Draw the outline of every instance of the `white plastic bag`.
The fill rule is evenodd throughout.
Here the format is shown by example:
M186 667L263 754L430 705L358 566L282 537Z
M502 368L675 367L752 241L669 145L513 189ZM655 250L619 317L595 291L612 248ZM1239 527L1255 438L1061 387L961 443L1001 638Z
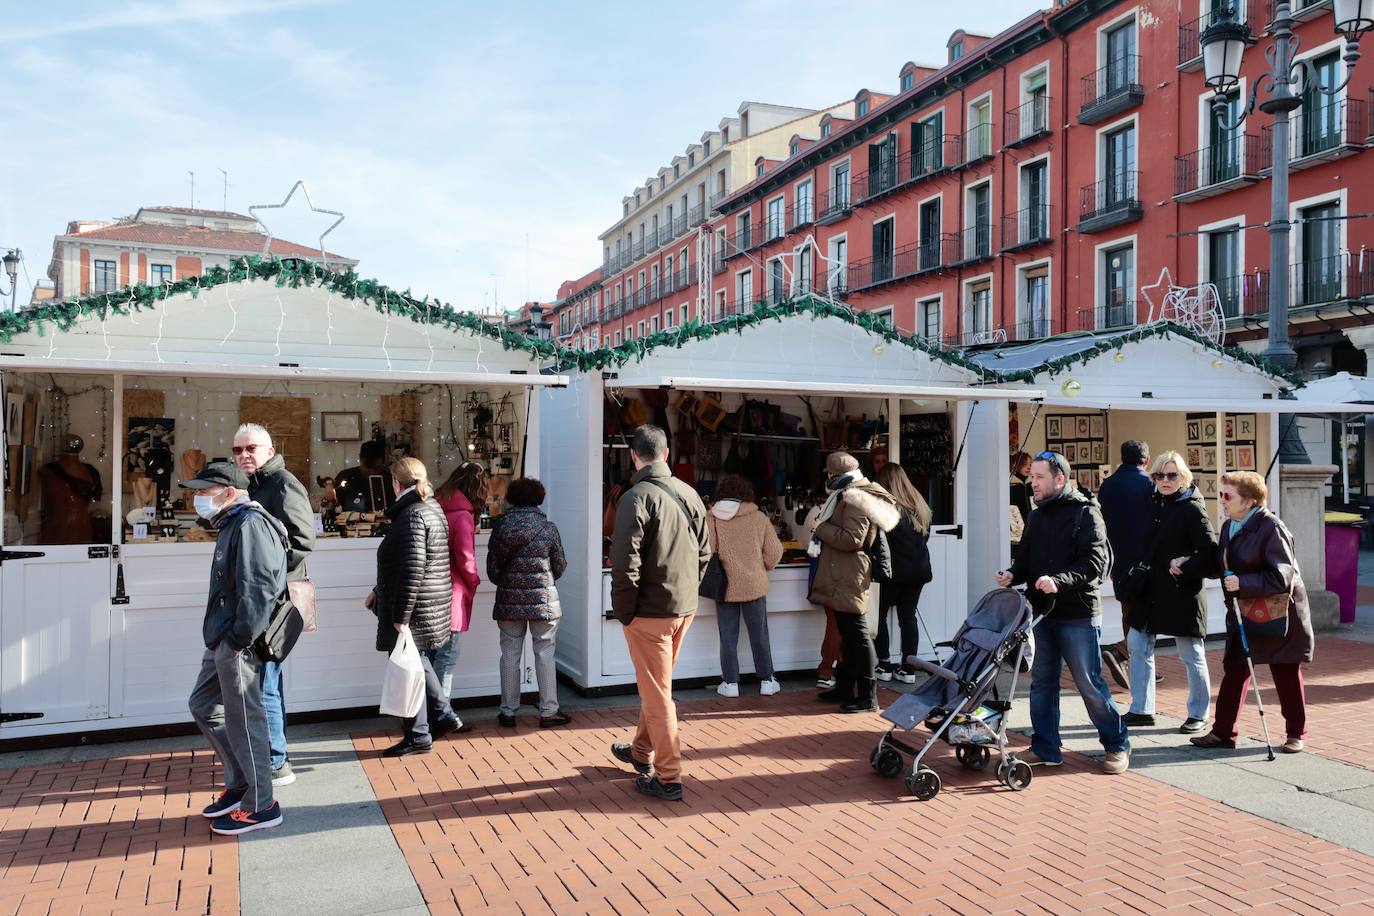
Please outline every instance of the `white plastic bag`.
M425 698L425 675L419 651L416 647L407 628L398 635L396 644L388 658L384 675L379 711L381 715L392 715L408 719L417 715Z

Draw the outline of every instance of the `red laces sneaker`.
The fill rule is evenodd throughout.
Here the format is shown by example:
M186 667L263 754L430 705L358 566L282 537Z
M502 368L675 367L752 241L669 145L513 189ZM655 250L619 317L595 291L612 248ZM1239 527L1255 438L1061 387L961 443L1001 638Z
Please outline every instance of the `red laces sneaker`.
M251 813L241 808L215 820L212 824L213 833L224 835L235 835L278 826L284 821L279 803L274 802L270 807L261 811Z

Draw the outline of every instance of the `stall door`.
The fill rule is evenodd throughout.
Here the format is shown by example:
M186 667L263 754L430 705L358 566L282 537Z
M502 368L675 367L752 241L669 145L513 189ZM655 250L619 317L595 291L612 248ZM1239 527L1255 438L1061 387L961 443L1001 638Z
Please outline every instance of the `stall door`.
M932 643L949 640L963 623L968 614L967 545L964 529L961 525L935 525L929 540L933 578L923 589L919 605L922 626L919 651L922 657L933 658L937 655Z
M109 679L110 596L108 547L60 546L5 547L0 569L0 686L0 713L43 713L40 721L27 720L9 724L30 725L104 718L108 714Z

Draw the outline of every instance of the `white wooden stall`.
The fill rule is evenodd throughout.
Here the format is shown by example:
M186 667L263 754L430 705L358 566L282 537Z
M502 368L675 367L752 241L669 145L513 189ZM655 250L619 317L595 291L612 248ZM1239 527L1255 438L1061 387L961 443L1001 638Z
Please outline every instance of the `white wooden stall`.
M919 609L934 641L948 638L965 619L970 602L968 532L982 526L1007 527L1007 510L1001 498L1008 397L1022 396L985 383L984 376L945 357L868 330L840 317L802 313L654 348L618 367L575 375L567 388L543 392L544 460L550 515L559 524L570 552L568 572L559 584L565 615L558 642L558 668L578 686L591 691L633 683L634 675L620 623L610 615L610 571L603 567L601 520L604 404L606 394L654 389L715 395L728 404L738 395L763 397L797 411L799 396L844 397L848 411L889 418L889 459L900 462L898 418L920 412L950 411L953 442L965 446L954 476L952 516L934 527L930 544L935 578L922 595ZM807 602L807 565L780 566L771 573L768 600L770 639L775 667L782 672L816 667L825 624L823 610ZM713 602L703 598L674 672L679 679L719 676L719 645ZM739 657L743 672L752 672L752 660L742 638ZM931 649L923 632L922 652Z
M65 420L86 442L85 457L102 472L114 532L99 542L56 545L41 544L33 519L23 525L4 502L19 499L0 486L0 517L5 519L0 568L0 712L42 712L43 717L0 726L0 740L189 722L186 701L204 648L199 640L212 544L187 542L121 543L124 400L133 391L159 388L180 431L177 450L198 445L210 458L226 456L238 421L237 398L245 393L311 397L311 411L350 409L374 421L378 395L424 387L415 450L439 480L458 463L466 442L449 434L454 427L451 399L475 391L512 398L523 447L521 472L538 475L541 426L535 388L565 385L567 377L540 373L540 355L470 329L435 326L318 285L280 286L266 279L242 279L170 296L136 315L86 315L65 331L47 326L22 330L0 344L0 391L28 391L40 403L56 389L99 389L109 396L73 398ZM376 622L361 603L374 582L377 538L320 539L307 567L318 589L320 630L304 636L284 668L288 713L373 706L380 692L383 657L374 650ZM491 618L493 589L482 583L454 677L454 697L494 696L499 692L497 628ZM358 444L315 441L311 443L312 471L333 474L356 461ZM10 426L6 438L30 435L35 466L52 459L53 430L21 431ZM486 534L478 534L478 564L484 574ZM526 687L532 687L531 660L526 660ZM318 496L314 480L302 482Z

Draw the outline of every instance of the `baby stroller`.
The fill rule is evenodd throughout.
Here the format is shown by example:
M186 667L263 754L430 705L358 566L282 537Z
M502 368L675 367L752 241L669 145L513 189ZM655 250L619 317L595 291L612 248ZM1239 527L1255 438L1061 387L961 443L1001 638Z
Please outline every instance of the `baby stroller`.
M1006 723L1019 674L1029 670L1033 650L1032 629L1044 616L1036 617L1024 596L1011 588L1000 588L983 595L953 639L936 646L953 648L953 654L944 665L927 662L913 655L905 663L931 675L919 689L903 696L880 714L893 723L870 755L870 764L879 775L891 778L902 773L902 753L914 756L905 785L919 801L934 799L942 787L938 773L920 762L938 738L954 747L957 760L968 769L985 770L995 748L999 756L997 779L1013 791L1025 790L1033 780L1031 766L1006 750ZM899 727L909 731L922 722L933 732L920 748L915 747L894 735ZM995 681L999 671L1004 665L1014 672L1006 701L999 697Z

